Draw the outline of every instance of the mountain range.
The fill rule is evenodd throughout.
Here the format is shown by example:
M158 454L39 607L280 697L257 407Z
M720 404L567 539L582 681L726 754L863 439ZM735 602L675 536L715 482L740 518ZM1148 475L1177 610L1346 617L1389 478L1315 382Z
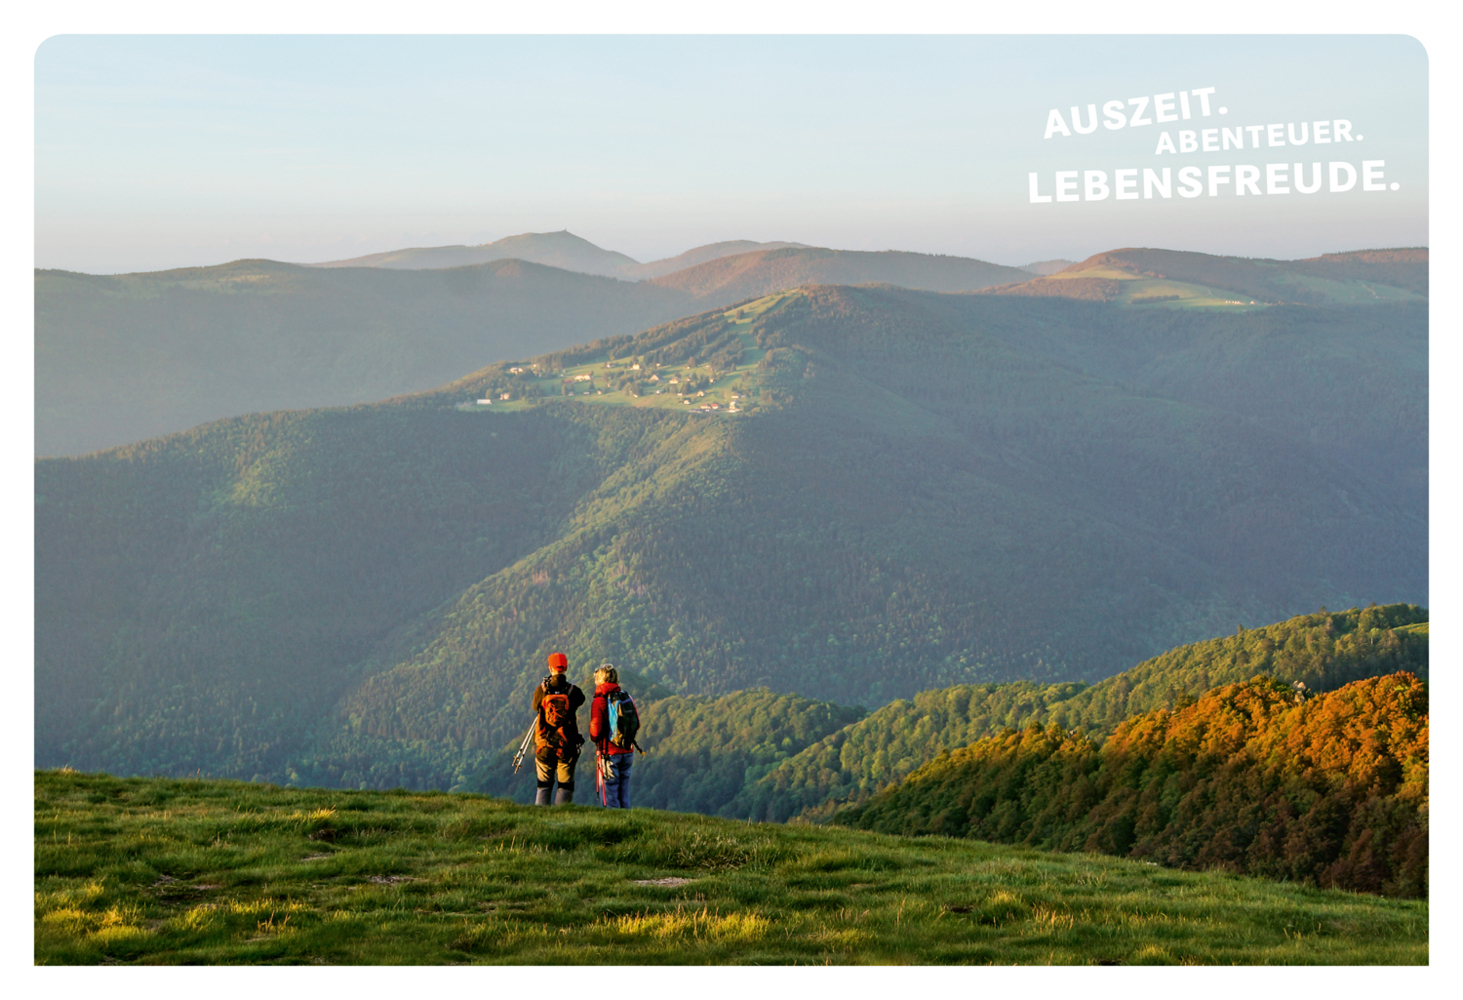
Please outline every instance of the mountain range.
M1039 277L989 289L990 294L1073 298L1135 305L1198 306L1261 306L1277 304L1367 304L1426 300L1428 292L1428 251L1421 247L1332 254L1294 261L1230 257L1157 249L1124 249L1102 253Z
M642 263L622 253L604 249L565 230L549 233L526 233L475 246L461 245L403 249L308 265L315 267L372 267L396 269L440 269L479 264L511 258L582 273L637 281L658 277L721 257L759 251L784 248L805 248L804 244L777 241L761 243L745 240L724 241L694 248L674 257Z
M752 296L808 283L881 281L940 290L973 290L1029 276L1023 271L966 259L891 252L861 253L735 241L692 250L663 264L682 270L635 283L577 271L610 253L566 233L527 234L494 244L499 259L450 266L455 248L381 255L377 265L326 267L247 259L213 267L108 276L36 271L36 452L43 455L78 454L186 429L204 421L251 412L361 403L431 388L494 359L530 356L649 326ZM562 267L502 256L511 252L529 254Z
M1262 261L1155 250L1118 250L1080 262L1048 261L1018 269L957 257L885 251L876 253L737 241L708 245L642 268L635 282L588 274L624 257L566 233L513 236L486 247L407 250L314 267L251 259L205 268L107 276L58 271L36 271L35 386L37 455L79 454L181 430L212 419L259 411L353 404L429 389L493 359L529 357L777 291L812 284L882 283L936 291L989 291L993 294L1077 298L1147 307L1243 309L1281 302L1352 304L1426 300L1427 250L1368 251L1299 261ZM462 264L458 249L526 256Z
M1427 601L1427 310L1408 287L1384 304L1198 308L1178 298L1151 307L1064 297L817 285L776 291L645 329L495 363L435 389L366 405L239 416L88 456L40 460L36 467L36 733L38 766L271 778L334 773L337 780L458 786L472 779L520 730L547 651L566 649L579 675L608 658L645 690L716 699L750 689L868 708L959 684L1093 682L1173 647L1317 607ZM562 282L566 273L515 261L436 272L274 267L285 281L454 281L498 267ZM668 294L663 284L609 282L608 287ZM266 296L249 291L234 300L257 310Z

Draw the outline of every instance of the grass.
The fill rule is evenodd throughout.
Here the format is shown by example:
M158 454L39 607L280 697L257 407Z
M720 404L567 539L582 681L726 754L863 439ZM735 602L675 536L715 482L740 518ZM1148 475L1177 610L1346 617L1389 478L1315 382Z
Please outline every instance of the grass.
M35 773L35 962L54 964L1426 964L1428 904L1311 889L1216 873L1187 873L1096 855L1060 855L947 838L903 838L832 828L754 824L687 814L577 806L537 809L483 796L430 793L293 790L241 782L118 778L62 770Z

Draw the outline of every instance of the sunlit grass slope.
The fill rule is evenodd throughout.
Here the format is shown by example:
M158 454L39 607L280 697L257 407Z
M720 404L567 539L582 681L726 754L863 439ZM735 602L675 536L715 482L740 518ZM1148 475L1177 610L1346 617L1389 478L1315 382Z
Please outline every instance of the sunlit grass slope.
M35 775L35 959L38 964L569 964L1418 964L1428 962L1428 904L1301 888L1226 875L1181 873L1137 862L1087 855L1061 855L936 837L907 838L828 828L786 827L642 810L620 812L577 806L545 810L467 794L298 790L231 782L129 779L55 771Z

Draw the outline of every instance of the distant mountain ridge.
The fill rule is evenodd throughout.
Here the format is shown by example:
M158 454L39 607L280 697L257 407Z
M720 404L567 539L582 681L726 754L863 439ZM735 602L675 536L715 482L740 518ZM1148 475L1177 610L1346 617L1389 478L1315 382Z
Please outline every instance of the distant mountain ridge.
M353 258L301 265L322 268L367 267L398 269L439 269L475 265L507 258L514 258L576 272L637 281L660 276L720 257L761 250L804 247L803 244L784 242L759 243L746 240L723 241L694 248L674 257L642 263L622 253L604 249L566 230L547 233L523 233L476 246L459 245L402 249L365 255Z
M742 254L781 249L813 249L804 244L778 241L760 243L744 240L734 240L715 243L691 249L678 256L638 265L625 271L623 277L645 280L669 274L713 260Z
M667 320L796 285L825 282L884 282L943 290L971 290L1012 279L1013 270L962 258L896 253L858 253L735 241L698 248L671 260L642 266L565 232L511 237L485 248L440 248L382 256L375 266L314 267L261 260L129 275L95 276L59 271L36 271L36 453L76 454L174 432L212 419L265 410L363 403L439 385L494 359L532 356L607 336L641 330ZM583 273L629 266L646 275L699 260L703 262L646 282ZM531 252L558 266L506 256ZM764 249L725 256L748 245Z
M311 268L271 261L239 261L212 267L102 277L59 271L36 271L35 385L37 454L76 454L142 440L240 413L362 403L437 386L494 358L529 356L605 335L637 331L699 309L692 297L676 290L583 274L509 258L472 266L439 270L395 270L387 268Z
M1359 251L1291 261L1262 258L1225 257L1199 253L1145 248L1129 248L1101 253L1057 271L1044 271L1037 278L986 290L987 294L1072 298L1138 305L1159 304L1177 306L1195 305L1352 304L1426 300L1428 293L1428 248L1404 248Z
M1049 275L1060 271L1077 263L1071 260L1059 258L1045 261L1034 262L1020 266L1020 269L1041 276Z
M714 296L727 301L756 297L781 289L818 284L884 283L922 290L944 292L975 291L1027 276L1020 270L969 258L890 251L868 252L793 247L758 251L722 257L649 281L650 285L681 290L700 298Z
M527 233L506 237L491 243L474 246L461 245L404 249L372 254L349 259L301 265L322 268L364 267L417 270L450 268L481 264L502 259L513 258L572 271L603 276L616 276L626 269L640 266L638 262L624 254L603 249L563 229L552 233Z

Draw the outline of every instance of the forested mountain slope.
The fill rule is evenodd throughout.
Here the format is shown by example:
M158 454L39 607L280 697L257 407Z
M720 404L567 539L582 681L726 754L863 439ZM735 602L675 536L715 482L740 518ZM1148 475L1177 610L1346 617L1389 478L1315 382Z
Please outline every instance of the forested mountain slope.
M1273 312L1192 318L1083 303L820 286L515 364L498 364L434 391L367 406L235 418L113 452L37 463L37 762L118 771L264 776L337 772L342 782L456 786L469 779L523 728L523 711L549 649L567 650L579 678L607 658L678 694L715 696L756 687L867 708L953 684L1095 680L1175 645L1315 607L1426 600L1426 497L1393 475L1426 450L1397 445L1426 440L1426 317L1406 307L1294 311L1289 328ZM1372 399L1372 410L1324 409L1325 435L1284 397L1244 394L1247 376L1286 385L1299 398ZM1123 348L1089 371L1071 362L1104 336ZM1138 361L1143 343L1164 344L1157 374Z
M958 749L1004 729L1055 723L1100 739L1129 717L1160 708L1174 709L1219 686L1264 675L1288 685L1303 684L1310 692L1324 692L1358 679L1403 671L1425 678L1429 676L1427 611L1411 604L1304 615L1263 627L1238 630L1235 635L1183 645L1089 686L1081 684L1034 685L1028 682L959 686L920 693L910 700L898 700L816 742L748 785L724 812L780 821L796 816L825 820L838 806L861 802L947 751Z
M1172 867L1222 869L1343 889L1425 898L1428 884L1428 700L1425 684L1409 673L1399 673L1357 681L1310 699L1278 680L1268 677L1221 687L1188 705L1129 718L1102 744L1058 726L1011 729L940 757L865 804L839 814L838 821L883 833L959 835L1064 851L1085 850L1154 860Z

